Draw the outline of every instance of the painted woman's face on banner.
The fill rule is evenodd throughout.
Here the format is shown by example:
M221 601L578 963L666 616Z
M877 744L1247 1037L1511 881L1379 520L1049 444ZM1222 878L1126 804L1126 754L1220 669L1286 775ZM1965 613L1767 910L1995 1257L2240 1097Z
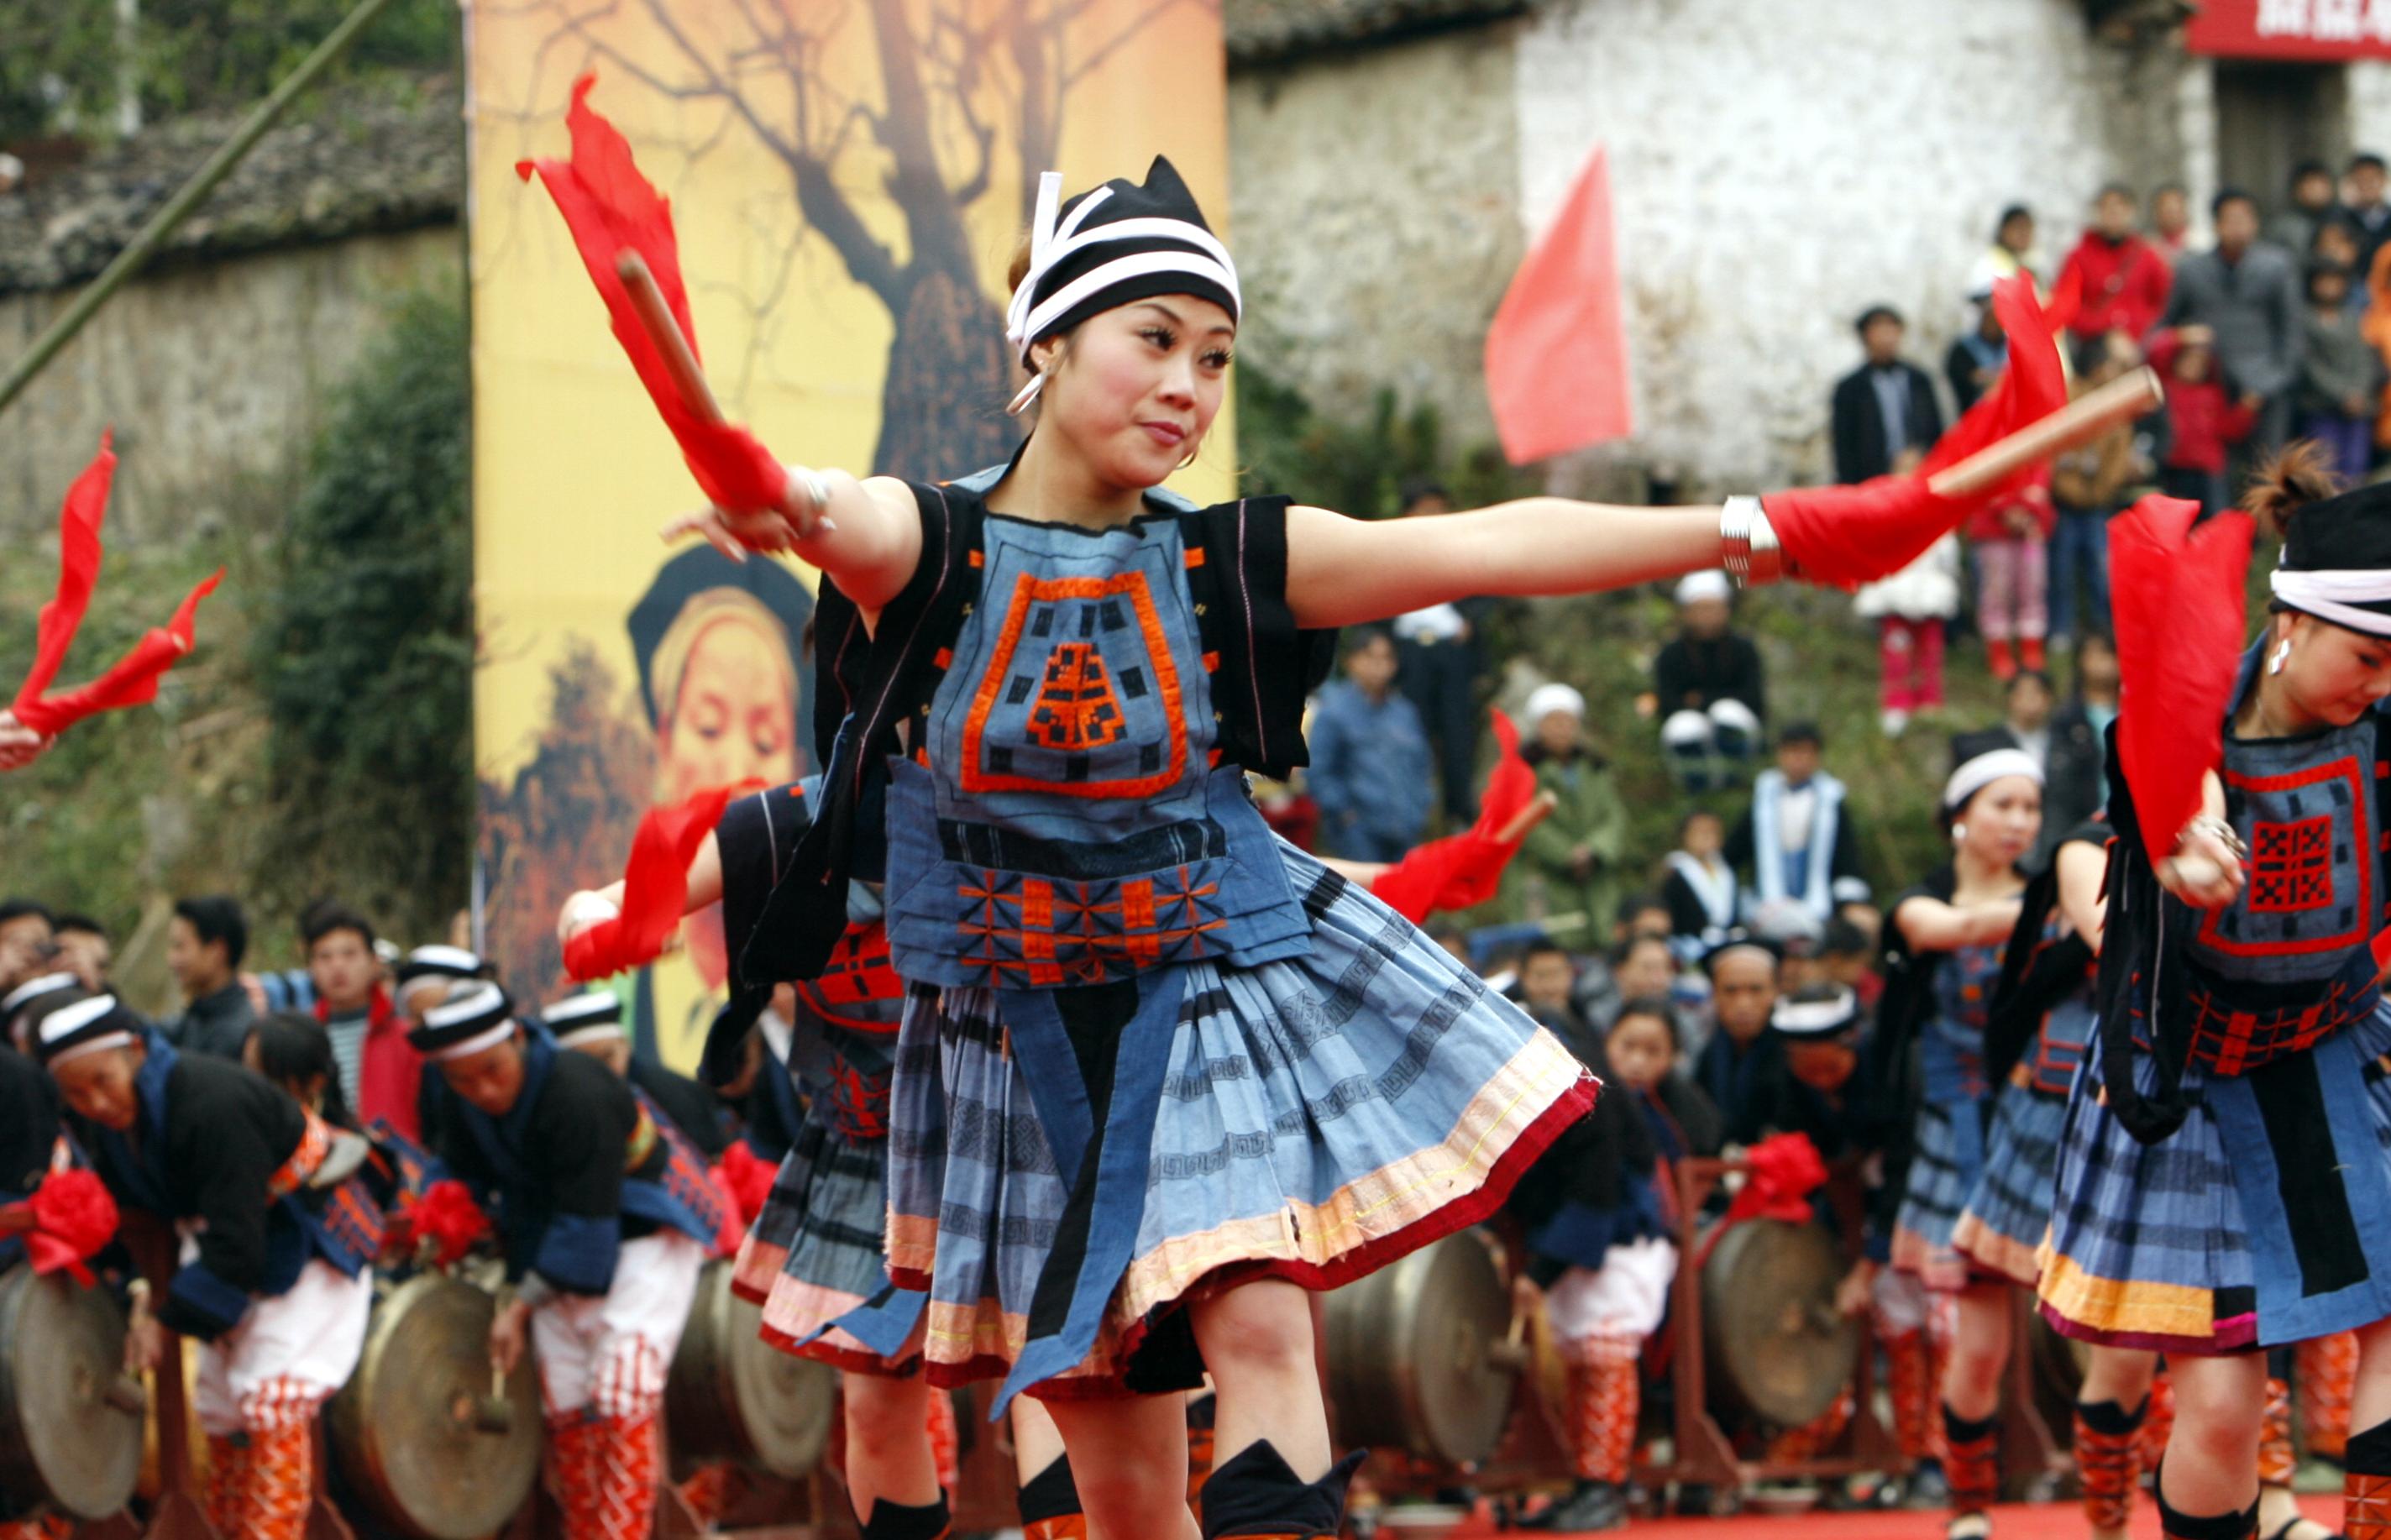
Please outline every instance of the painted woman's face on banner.
M706 626L691 644L677 696L658 727L658 804L675 804L702 789L756 779L772 786L798 779L796 666L783 641L760 628L726 616Z

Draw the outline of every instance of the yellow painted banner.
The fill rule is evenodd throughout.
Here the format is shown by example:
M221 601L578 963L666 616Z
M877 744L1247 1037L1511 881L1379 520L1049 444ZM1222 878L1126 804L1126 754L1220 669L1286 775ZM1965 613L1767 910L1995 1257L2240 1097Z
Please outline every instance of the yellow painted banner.
M1002 460L1018 439L1002 408L1018 381L1002 334L1005 270L1026 227L1039 172L1057 167L1072 191L1170 156L1220 227L1226 212L1223 52L1217 0L475 0L470 8L476 595L480 647L474 724L481 790L482 946L526 1005L564 991L554 919L566 894L619 876L640 813L704 785L753 776L782 783L813 770L805 638L813 575L759 558L740 568L704 546L667 549L656 529L699 500L693 483L615 342L558 213L515 162L568 152L562 121L574 79L594 71L592 106L626 134L647 176L671 199L697 333L723 407L788 461L937 481ZM726 964L718 918L697 917L680 951L620 986L636 1006L640 1044L676 1068L691 1068L723 990ZM1234 478L1234 432L1222 431L1176 485L1202 502L1227 497Z

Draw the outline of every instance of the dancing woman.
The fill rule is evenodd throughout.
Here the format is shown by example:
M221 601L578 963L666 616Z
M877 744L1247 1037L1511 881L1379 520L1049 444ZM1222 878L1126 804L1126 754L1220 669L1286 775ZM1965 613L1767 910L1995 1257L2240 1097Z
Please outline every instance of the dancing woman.
M1993 1096L1984 1063L1986 1016L2004 947L2017 921L2025 881L2017 865L2032 848L2040 828L2042 776L2038 762L2020 751L2003 748L1961 763L1947 782L1942 809L1954 848L1954 860L1893 901L1886 925L1888 987L1875 1048L1887 1067L1914 1053L1918 1098L1905 1191L1892 1243L1892 1265L1955 1300L1955 1326L1944 1370L1942 1397L1952 1537L1979 1540L1991 1530L1986 1509L1997 1495L1997 1413L2000 1372L2010 1348L2010 1301L1999 1280L1978 1274L1953 1244L1964 1205L1985 1171L1985 1119ZM1909 1072L1885 1068L1875 1082L1894 1092L1914 1082Z
M2379 987L2391 860L2391 753L2380 704L2391 693L2391 495L2372 486L2335 497L2317 460L2296 448L2262 475L2244 505L2289 525L2267 623L2242 661L2206 803L2154 867L2145 856L2131 785L2112 770L2113 852L2100 984L2101 1074L2080 1077L2069 1107L2040 1291L2044 1314L2072 1338L2167 1352L2177 1414L2156 1489L2165 1533L2184 1540L2247 1540L2257 1526L2267 1370L2264 1349L2354 1329L2360 1350L2348 1443L2346 1533L2356 1540L2382 1540L2391 1476L2391 1094L2379 1067L2391 1041Z
M1098 1534L1168 1534L1185 1485L1185 1428L1176 1391L1212 1377L1222 1458L1204 1494L1207 1535L1334 1534L1350 1466L1332 1468L1305 1291L1345 1283L1485 1214L1593 1094L1570 1052L1354 884L1273 837L1244 793L1244 771L1281 776L1302 761L1301 700L1326 663L1333 628L1472 594L1577 594L1719 565L1761 580L1790 568L1848 580L1900 563L1966 511L1913 482L1732 501L1725 510L1601 508L1540 498L1444 519L1369 524L1273 497L1182 512L1149 493L1199 451L1221 402L1240 310L1234 269L1174 170L1157 161L1144 186L1118 180L1060 206L1047 180L1009 317L1037 427L986 489L795 470L782 508L712 509L681 524L729 550L792 550L823 570L821 723L837 726L821 807L776 878L737 968L746 990L819 972L845 928L847 877L885 874L893 964L913 988L898 1035L890 1117L890 1275L927 1294L921 1346L933 1383L1003 1378L1000 1401L1032 1387L1058 1422Z

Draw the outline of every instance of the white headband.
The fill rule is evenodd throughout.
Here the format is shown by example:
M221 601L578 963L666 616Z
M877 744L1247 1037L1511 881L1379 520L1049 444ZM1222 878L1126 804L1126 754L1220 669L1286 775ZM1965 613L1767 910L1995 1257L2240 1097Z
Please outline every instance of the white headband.
M2360 632L2391 638L2391 615L2357 606L2367 603L2391 602L2391 571L2370 569L2288 571L2279 567L2268 576L2272 594L2294 608Z
M486 1028L459 1041L423 1050L425 1057L435 1062L450 1060L484 1051L512 1036L517 1025L508 1014L505 992L494 984L485 983L465 995L427 1011L422 1019L422 1032L435 1034L444 1029L465 1027L496 1016Z
M0 1020L5 1020L34 999L60 989L75 987L80 981L74 973L62 971L38 977L19 986L0 1000Z
M59 1008L43 1019L40 1025L41 1041L45 1045L71 1038L72 1034L105 1017L119 1007L113 995L103 995ZM129 1046L134 1040L129 1032L113 1030L44 1055L45 1063L52 1067L99 1052Z
M1994 781L2010 776L2024 776L2039 787L2044 783L2044 770L2035 757L2017 748L2002 748L1978 755L1957 767L1946 784L1942 806L1947 809L1957 809Z
M1842 1031L1857 1024L1856 996L1845 988L1833 999L1799 1003L1781 1000L1773 1010L1770 1023L1777 1030L1790 1036L1815 1036Z
M568 1046L575 1042L602 1035L619 1039L626 1035L620 1021L621 1002L610 993L592 991L567 998L541 1013L543 1021L560 1046Z
M513 1035L516 1029L512 1019L505 1019L486 1030L449 1045L430 1051L424 1056L433 1062L448 1061L479 1053L495 1046Z

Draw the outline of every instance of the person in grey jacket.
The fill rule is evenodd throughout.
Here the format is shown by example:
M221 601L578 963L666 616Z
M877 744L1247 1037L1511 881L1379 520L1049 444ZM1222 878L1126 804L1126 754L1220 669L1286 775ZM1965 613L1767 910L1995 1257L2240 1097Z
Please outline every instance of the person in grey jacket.
M2307 266L2301 374L2296 395L2298 433L2325 446L2336 472L2346 481L2363 480L2370 467L2382 385L2382 360L2362 333L2360 315L2347 303L2350 282L2348 269L2319 259Z
M2257 425L2237 448L2237 459L2244 463L2270 453L2288 437L2301 357L2303 320L2299 275L2292 255L2258 239L2259 214L2252 195L2235 188L2218 192L2212 205L2217 242L2213 250L2182 258L2160 329L2197 323L2212 330L2218 360L2236 396L2257 413Z

